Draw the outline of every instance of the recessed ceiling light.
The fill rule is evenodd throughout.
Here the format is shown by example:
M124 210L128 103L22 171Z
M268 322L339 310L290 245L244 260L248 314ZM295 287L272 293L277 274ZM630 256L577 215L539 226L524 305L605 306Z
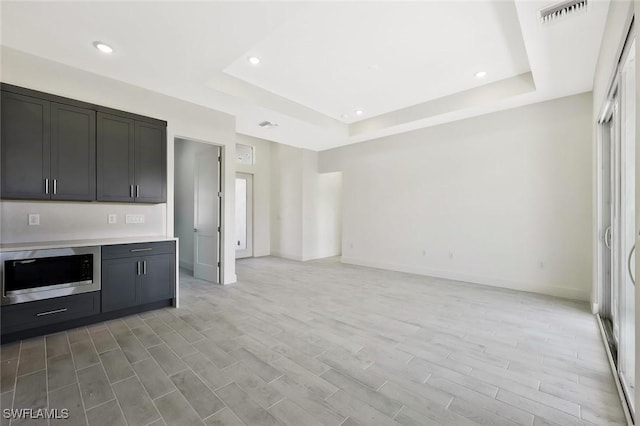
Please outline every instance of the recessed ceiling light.
M113 52L113 48L110 46L104 43L99 41L95 41L93 44L95 48L96 48L102 52L105 53L111 53Z
M249 63L253 65L257 65L261 62L260 58L259 58L255 56L252 56L248 58Z
M475 75L476 78L482 78L486 77L487 73L486 71L478 71L480 72L476 72Z
M364 113L364 111L360 109L359 109L355 111L355 114L358 116L362 116Z

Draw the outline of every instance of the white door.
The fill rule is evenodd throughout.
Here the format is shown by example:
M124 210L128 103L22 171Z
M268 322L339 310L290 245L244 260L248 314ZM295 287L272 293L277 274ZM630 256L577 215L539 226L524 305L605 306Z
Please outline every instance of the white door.
M236 239L236 259L249 257L253 257L253 175L242 173L236 173Z
M220 164L220 148L212 146L196 153L194 177L194 277L219 284L220 268L220 199L221 193Z

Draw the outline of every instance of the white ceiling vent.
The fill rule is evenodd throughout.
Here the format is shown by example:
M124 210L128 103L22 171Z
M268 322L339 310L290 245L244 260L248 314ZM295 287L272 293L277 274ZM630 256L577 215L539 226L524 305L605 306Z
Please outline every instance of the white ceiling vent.
M581 13L587 12L587 0L570 0L561 2L543 9L539 11L539 22L544 24L551 22Z
M268 121L265 121L258 123L258 125L263 128L273 128L278 126L278 124L273 122Z

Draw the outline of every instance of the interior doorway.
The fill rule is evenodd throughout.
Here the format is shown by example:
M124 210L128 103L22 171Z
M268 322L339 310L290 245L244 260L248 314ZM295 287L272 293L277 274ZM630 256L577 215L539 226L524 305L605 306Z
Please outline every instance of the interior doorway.
M253 175L245 173L237 173L235 186L236 192L236 206L235 210L236 214L236 245L236 259L249 257L253 257Z
M174 224L175 234L179 239L181 272L191 275L195 278L215 283L221 283L221 264L222 250L221 243L222 181L222 148L219 146L182 138L175 138L175 181Z

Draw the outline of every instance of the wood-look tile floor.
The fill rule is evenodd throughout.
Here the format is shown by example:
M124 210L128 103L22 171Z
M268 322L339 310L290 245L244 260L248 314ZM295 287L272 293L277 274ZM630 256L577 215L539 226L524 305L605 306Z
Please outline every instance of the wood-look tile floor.
M531 294L419 276L344 265L335 261L295 262L271 257L238 261L238 283L224 288L182 276L180 309L170 308L2 346L1 351L0 400L3 408L68 408L70 419L49 421L49 425L297 425L528 425L624 425L624 417L594 318L586 304ZM14 421L10 424L43 424L48 421ZM10 423L3 416L1 426Z

